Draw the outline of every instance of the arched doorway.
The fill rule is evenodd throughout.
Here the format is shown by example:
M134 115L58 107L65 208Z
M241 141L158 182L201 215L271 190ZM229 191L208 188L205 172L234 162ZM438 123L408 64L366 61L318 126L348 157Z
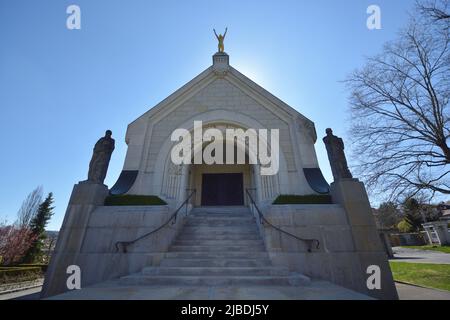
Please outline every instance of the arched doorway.
M175 143L168 137L159 153L155 166L153 184L156 191L165 200L176 205L182 202L193 189L196 189L196 198L194 202L194 206L202 206L202 174L209 174L232 173L242 173L244 200L244 205L248 206L248 199L245 195L245 189L252 189L253 197L259 205L263 206L268 203L271 203L275 197L288 187L288 175L286 163L282 149L280 149L280 170L278 174L271 176L260 175L260 165L247 164L248 162L240 168L226 165L208 165L204 164L178 165L173 164L170 157L171 149ZM194 120L202 120L204 130L213 127L222 131L227 128L240 128L244 130L251 128L259 129L264 127L253 120L241 114L231 113L221 110L208 112L187 121L180 126L192 132ZM249 151L248 145L240 149L244 149L246 157L250 154L254 155L254 151ZM193 150L192 158L195 152L203 151L204 146L199 150Z
M253 172L253 166L249 162L248 152L232 141L223 140L223 163L219 164L208 164L204 163L198 164L193 164L189 166L189 173L188 181L189 189L194 189L197 191L195 201L195 206L242 206L247 204L245 193L246 189L254 188L255 184ZM233 164L226 164L226 153L227 147L231 144L234 150L235 160ZM237 164L237 152L245 152L245 163L241 164ZM193 152L203 152L208 144L204 144L202 150L196 150Z

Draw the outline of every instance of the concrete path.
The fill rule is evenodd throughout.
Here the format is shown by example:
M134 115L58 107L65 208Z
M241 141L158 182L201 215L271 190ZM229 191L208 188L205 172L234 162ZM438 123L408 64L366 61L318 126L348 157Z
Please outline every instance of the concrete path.
M51 298L56 300L91 299L99 299L97 295L101 295L100 299L123 299L122 296L128 295L128 299L149 299L148 293L155 299L183 299L183 294L186 299L196 295L198 299L213 299L269 299L268 294L277 299L293 299L291 290L286 290L286 287L278 288L259 288L185 288L163 288L152 288L127 288L122 292L116 289L108 290L106 285L102 289L88 288L81 291L76 291ZM396 282L396 287L401 300L450 300L450 292L446 291L426 288ZM354 297L354 292L349 293L339 290L334 290L328 291L330 288L327 282L320 283L315 282L312 289L308 292L295 292L296 299L315 299L330 300L339 298L344 299L368 299L364 296L360 297ZM41 287L30 289L5 295L0 295L0 300L7 300L11 299L20 300L39 300L40 296ZM155 291L159 295L155 298ZM325 294L322 290L328 290ZM295 291L299 290L295 287Z
M314 281L308 286L264 286L242 287L204 287L146 286L119 286L116 280L93 286L49 298L55 300L101 299L124 300L235 300L337 300L368 300L372 298L364 295L324 281Z
M42 287L40 286L41 287L37 287L14 292L0 295L0 300L39 300Z
M435 251L427 250L414 249L399 247L392 247L395 258L390 260L393 261L402 262L423 263L450 264L450 254Z
M446 291L442 290L425 288L401 283L396 283L397 292L398 292L400 300L450 300L450 291Z

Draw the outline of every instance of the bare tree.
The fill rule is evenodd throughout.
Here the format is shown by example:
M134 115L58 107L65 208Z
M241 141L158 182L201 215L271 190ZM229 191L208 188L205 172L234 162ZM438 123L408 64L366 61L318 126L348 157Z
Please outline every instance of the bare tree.
M39 186L30 193L23 202L17 214L17 220L16 224L21 227L28 227L33 217L35 216L42 201L43 194L43 190L42 186Z
M436 21L445 20L450 24L450 12L449 14L450 0L442 0L438 1L436 0L432 1L429 1L422 2L418 1L417 3L417 7L419 11L422 15L428 16Z
M450 96L450 73L449 28L443 27L443 20L437 20L417 8L417 13L408 26L400 32L398 39L385 45L382 54L369 58L364 67L352 73L347 79L347 84L351 91L350 100L352 120L351 134L354 152L357 162L355 171L366 183L370 192L381 192L390 200L399 200L421 193L433 197L435 193L450 194L449 170L450 160L449 138L450 134L450 121L448 104Z

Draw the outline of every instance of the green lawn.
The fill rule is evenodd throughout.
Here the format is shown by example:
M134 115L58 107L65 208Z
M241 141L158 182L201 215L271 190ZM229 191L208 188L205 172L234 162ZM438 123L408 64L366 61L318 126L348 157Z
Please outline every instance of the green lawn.
M426 264L418 263L396 262L391 261L390 264L394 279L394 280L408 283L431 288L435 288L450 291L450 265L440 264Z
M404 248L417 249L426 250L437 251L450 254L450 246L441 246L429 245L426 245L422 246L401 246Z
M104 206L154 206L165 205L168 204L157 196L149 195L151 196L139 195L109 195L105 200Z
M280 195L274 200L273 204L276 205L300 204L331 204L332 200L330 195L318 195L312 194L314 195Z
M26 281L34 280L39 278L43 276L44 272L43 269L47 267L44 265L20 265L18 266L4 267L0 267L0 284L5 284Z

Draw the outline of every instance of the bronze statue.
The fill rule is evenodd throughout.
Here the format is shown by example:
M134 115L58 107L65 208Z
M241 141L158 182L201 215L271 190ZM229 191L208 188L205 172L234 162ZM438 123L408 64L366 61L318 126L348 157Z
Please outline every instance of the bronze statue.
M351 172L349 171L344 151L344 144L342 139L334 135L333 134L332 129L328 128L326 131L327 136L323 138L324 143L325 143L332 172L335 181L343 179L353 179Z
M111 137L113 133L109 130L107 130L104 137L100 138L96 144L93 151L93 155L89 165L88 182L103 184L105 179L109 164L112 153L115 147L115 140Z
M227 31L227 27L223 36L222 34L217 35L216 31L214 28L213 30L216 37L218 41L218 52L223 53L224 51L224 40L226 36Z

